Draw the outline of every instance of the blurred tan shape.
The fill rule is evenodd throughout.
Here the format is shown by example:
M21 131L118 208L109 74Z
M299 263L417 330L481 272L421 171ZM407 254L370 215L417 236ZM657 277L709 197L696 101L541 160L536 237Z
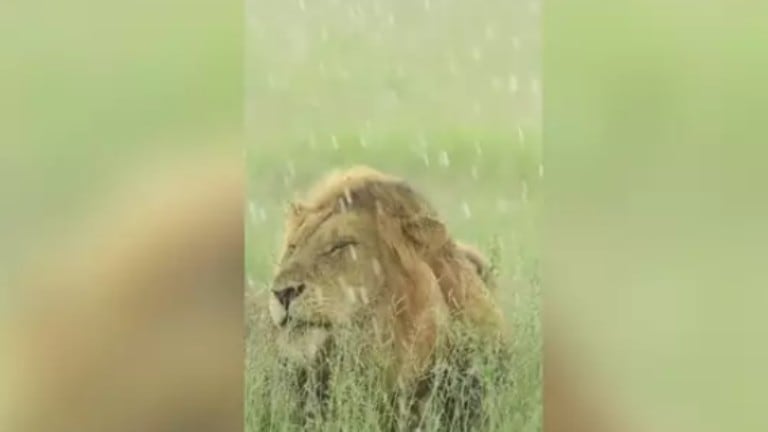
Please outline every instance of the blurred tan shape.
M240 156L204 153L179 163L162 160L156 165L137 168L127 182L131 186L115 192L105 207L94 210L64 239L51 239L52 256L28 264L27 275L16 285L23 306L9 328L12 401L3 431L109 431L113 432L242 431L243 333L243 234L244 170Z

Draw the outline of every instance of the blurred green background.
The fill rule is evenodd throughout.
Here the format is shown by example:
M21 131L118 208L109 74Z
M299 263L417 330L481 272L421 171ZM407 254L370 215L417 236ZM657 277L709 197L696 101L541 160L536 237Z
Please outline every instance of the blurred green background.
M1 282L23 262L34 269L43 252L109 198L117 178L142 180L143 172L134 169L159 155L184 156L196 147L218 147L221 137L241 132L244 94L249 180L248 265L252 290L268 281L283 201L329 168L363 161L404 176L430 195L456 235L483 245L488 236L502 235L505 281L530 277L538 248L528 229L534 220L542 226L549 325L561 320L578 356L601 374L586 374L585 382L623 391L611 394L587 388L582 399L622 404L632 417L672 430L766 430L762 404L766 381L765 316L765 153L766 62L765 2L633 0L530 3L495 0L470 3L454 0L332 1L218 2L76 0L43 4L8 0L0 5L0 147L0 272ZM542 185L532 177L539 159L539 97L544 96L547 173ZM14 310L11 297L0 291L0 308ZM541 95L539 59L543 53L545 93ZM528 181L528 204L521 205L523 179ZM534 208L543 197L547 203L538 220ZM545 50L537 39L539 29L544 34Z

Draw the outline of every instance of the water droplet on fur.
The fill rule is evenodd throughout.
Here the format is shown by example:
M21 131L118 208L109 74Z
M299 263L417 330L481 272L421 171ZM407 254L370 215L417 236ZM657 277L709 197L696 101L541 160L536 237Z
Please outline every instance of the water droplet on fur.
M344 291L347 297L350 302L356 302L357 300L355 293L351 286L348 285L342 281L341 280L341 285L344 289Z
M338 206L340 209L340 210L342 213L347 212L348 208L347 206L346 199L344 198L338 198Z
M449 167L450 165L450 160L447 152L445 151L441 151L439 161L440 165L444 167Z
M462 203L462 210L466 218L471 218L472 214L471 210L468 203L465 201L463 202Z
M382 335L381 336L381 331L376 321L374 320L373 319L372 324L373 330L377 340L380 340Z

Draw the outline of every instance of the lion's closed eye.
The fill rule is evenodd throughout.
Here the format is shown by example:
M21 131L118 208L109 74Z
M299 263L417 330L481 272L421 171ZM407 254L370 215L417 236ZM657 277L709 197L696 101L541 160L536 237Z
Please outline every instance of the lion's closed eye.
M343 239L335 243L330 247L323 252L322 255L331 255L336 253L348 247L353 246L358 244L356 240L352 239Z

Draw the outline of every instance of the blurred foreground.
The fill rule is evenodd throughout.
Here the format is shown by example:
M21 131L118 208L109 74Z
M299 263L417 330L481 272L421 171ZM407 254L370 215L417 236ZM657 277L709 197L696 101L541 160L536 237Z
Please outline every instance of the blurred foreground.
M242 160L220 152L204 152L182 162L161 160L154 169L136 169L139 175L126 178L126 184L113 190L107 204L83 215L76 228L50 239L51 254L40 251L39 257L28 262L12 287L17 306L8 317L10 333L3 351L11 354L5 372L9 372L12 403L2 431L150 431L242 431L243 291L243 208L244 180Z

